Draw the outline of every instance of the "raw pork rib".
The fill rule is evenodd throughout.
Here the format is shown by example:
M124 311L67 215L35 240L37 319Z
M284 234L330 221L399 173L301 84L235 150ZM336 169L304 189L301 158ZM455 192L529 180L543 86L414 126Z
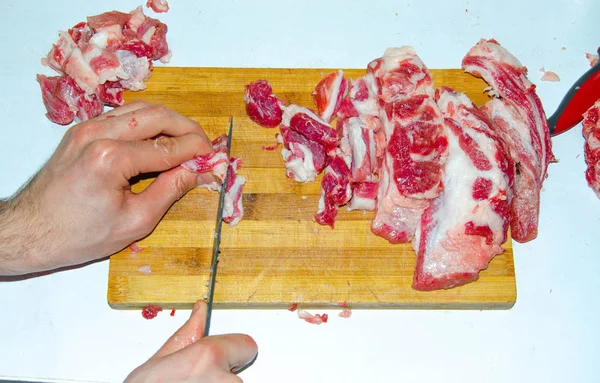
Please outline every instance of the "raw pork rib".
M504 147L504 142L492 128L492 123L486 115L477 109L465 95L446 88L440 88L437 93L438 103L445 117L445 128L448 139L448 155L442 178L444 189L425 211L413 241L413 248L418 252L413 287L418 290L447 289L474 281L494 256L504 251L500 246L506 239L509 222L514 166Z
M483 109L490 116L507 145L516 167L512 212L511 233L513 239L520 242L527 242L537 237L540 199L542 184L547 175L548 166L554 159L547 120L540 100L535 92L535 86L526 77L527 69L511 54L496 41L481 39L467 54L461 63L465 71L482 78L491 86L490 95L499 97L488 102Z
M382 57L370 63L367 70L374 75L379 87L379 96L382 103L381 119L386 136L387 144L384 161L380 170L377 200L377 212L371 226L373 232L393 243L409 242L413 236L423 212L441 190L441 171L447 148L447 140L444 135L443 118L433 98L434 91L430 73L411 47L389 48Z
M67 31L59 31L59 39L41 63L61 74L55 77L38 76L47 117L53 122L65 125L74 121L79 122L95 117L103 112L103 104L114 106L123 105L121 93L126 89L135 91L146 89L145 83L151 75L152 60L168 61L171 55L166 40L167 26L159 21L145 16L140 6L130 13L113 11L90 17ZM61 84L50 91L50 83Z
M205 189L216 191L221 187L227 173L227 183L225 186L223 220L233 227L242 219L244 212L242 201L242 196L243 186L247 180L244 177L237 174L241 165L241 159L232 158L228 158L227 147L228 136L223 134L212 141L213 152L207 155L197 156L181 165L184 169L197 173L206 173L210 172L213 180L197 186Z
M321 196L319 201L318 210L314 217L315 221L323 225L329 225L333 230L336 215L338 211L338 207L347 204L352 195L352 189L349 181L350 171L349 167L342 157L337 156L331 160L325 169L321 184Z
M583 127L583 135L586 141L585 144L585 160L588 166L586 173L586 177L588 184L600 199L600 99L584 114Z
M259 80L247 85L246 84L244 100L246 104L246 111L251 120L264 127L271 128L278 126L282 120L283 108L285 107L285 103L273 95L271 85L265 80Z
M313 94L314 101L318 109L320 115L323 120L329 123L336 114L340 107L343 99L346 97L348 86L347 81L343 74L343 70L339 70L328 75L319 82Z

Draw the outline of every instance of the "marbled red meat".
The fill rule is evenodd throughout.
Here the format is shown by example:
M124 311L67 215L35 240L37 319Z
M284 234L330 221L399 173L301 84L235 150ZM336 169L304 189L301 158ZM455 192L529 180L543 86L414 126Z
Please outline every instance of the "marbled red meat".
M265 80L259 80L246 85L245 90L244 100L246 104L246 111L251 120L264 127L271 128L277 127L282 121L283 108L285 107L285 103L273 95L271 85Z
M373 232L393 243L409 242L412 238L419 222L422 213L441 190L441 172L447 148L447 140L444 134L443 118L433 98L433 84L430 73L411 47L389 48L382 58L375 60L369 64L368 71L374 75L379 86L380 98L382 105L380 117L383 125L387 143L384 161L380 170L377 201L377 213L371 226Z
M490 95L499 97L488 102L483 109L490 116L507 145L516 167L512 212L511 233L513 239L520 242L527 242L537 237L541 188L546 177L549 163L554 161L548 123L540 100L535 91L535 86L527 78L527 69L510 53L496 41L481 39L467 54L461 63L465 71L482 78L491 86Z
M326 122L309 109L295 105L290 105L285 107L282 119L282 126L293 130L302 135L312 142L322 145L328 153L333 154L338 145L338 139L336 131Z
M318 210L314 217L316 222L322 225L328 225L333 229L339 206L344 205L349 202L352 195L352 188L349 180L350 172L348 165L341 156L335 156L329 163L325 169L321 184L321 196L319 201Z
M583 135L585 139L585 146L584 150L587 167L585 175L588 184L600 199L600 99L584 114L583 125Z
M48 77L43 75L37 75L37 80L40 85L42 93L42 100L47 111L46 115L48 119L58 124L66 125L74 120L78 122L87 120L102 114L103 105L95 94L90 97L86 97L85 92L77 85L73 79L65 75L61 76Z
M342 70L339 70L324 77L317 85L312 95L320 116L325 122L329 123L336 114L340 108L342 101L346 96L348 91L348 84Z
M418 290L447 289L474 281L494 256L503 252L501 244L506 241L510 217L514 165L506 150L505 143L493 129L493 125L489 117L475 107L467 97L448 88L440 88L436 94L437 102L445 118L445 129L448 140L448 153L442 177L444 189L425 211L413 241L413 247L418 252L413 287Z

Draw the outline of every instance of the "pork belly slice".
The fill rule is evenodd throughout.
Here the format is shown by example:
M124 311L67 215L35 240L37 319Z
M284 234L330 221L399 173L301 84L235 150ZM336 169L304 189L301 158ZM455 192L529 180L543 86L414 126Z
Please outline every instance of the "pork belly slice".
M74 121L79 122L93 118L101 114L103 110L103 105L95 95L88 97L72 78L65 75L61 76L48 77L43 75L37 75L37 80L40 85L44 105L47 111L46 115L49 120L60 125L66 125Z
M492 119L506 143L517 168L514 190L515 197L513 201L513 220L511 224L512 238L520 242L527 242L537 237L539 213L540 195L542 184L547 175L547 169L550 162L554 161L549 129L541 102L535 91L535 86L527 78L527 69L510 53L496 41L482 39L467 53L462 62L462 66L467 72L484 79L491 86L490 95L498 97L500 100L491 100L484 109Z
M272 88L268 81L264 80L258 80L245 86L245 91L244 100L246 104L246 112L250 119L263 127L272 128L277 127L282 121L283 108L285 107L285 103L273 95Z
M331 160L325 169L321 184L321 196L319 201L318 210L314 217L316 222L322 225L328 225L333 229L339 206L345 205L350 199L352 195L352 188L349 180L350 170L347 164L341 156L337 156Z
M466 96L443 87L438 92L438 103L445 117L445 128L448 141L448 155L442 179L445 188L424 212L413 241L413 247L417 253L416 269L414 275L413 288L420 290L448 289L474 281L478 278L480 270L485 269L494 256L503 252L501 245L506 240L509 223L514 171L513 163L505 148L505 144L501 138L492 128L492 124L488 117L476 108Z
M246 182L246 178L237 174L241 166L241 159L237 158L231 158L230 164L228 168L227 182L225 190L223 214L222 219L232 227L237 225L243 217L244 211L242 200L243 187Z
M600 99L584 114L583 125L583 135L585 139L585 160L588 167L585 174L588 184L600 199Z
M336 114L340 107L343 99L346 97L348 90L348 83L341 69L324 77L317 85L312 94L320 116L325 122L329 123Z

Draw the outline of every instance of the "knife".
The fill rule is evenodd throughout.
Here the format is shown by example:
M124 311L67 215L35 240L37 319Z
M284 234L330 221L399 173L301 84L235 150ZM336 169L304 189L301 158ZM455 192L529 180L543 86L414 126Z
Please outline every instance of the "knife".
M204 336L208 336L210 328L216 278L218 262L219 262L220 246L221 233L223 212L224 208L225 191L229 174L229 170L228 170L223 180L220 190L219 201L216 221L212 257L210 273L210 279L208 287L207 302L207 313L205 325ZM233 118L231 115L227 143L227 152L229 157L231 146L231 141L233 125Z
M582 76L577 80L564 97L556 111L548 120L551 136L555 136L567 131L577 124L583 119L583 115L600 97L600 63L597 63ZM600 56L600 47L597 52Z

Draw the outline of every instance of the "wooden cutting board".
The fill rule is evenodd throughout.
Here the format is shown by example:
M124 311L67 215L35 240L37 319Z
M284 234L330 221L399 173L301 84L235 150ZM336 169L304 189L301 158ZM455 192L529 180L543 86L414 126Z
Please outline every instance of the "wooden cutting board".
M409 244L393 245L371 233L369 224L375 213L340 209L334 231L313 221L320 193L320 177L313 183L301 184L287 178L279 150L267 151L261 147L275 144L276 129L265 129L255 124L246 116L243 98L245 84L258 79L268 79L277 95L287 102L312 107L311 93L318 81L332 69L158 68L154 70L146 91L126 93L126 101L140 100L163 104L198 122L211 138L227 132L229 115L234 117L232 156L244 159L241 174L247 178L243 199L246 215L236 227L223 226L220 258L214 302L214 308L287 308L294 301L304 308L326 308L344 301L353 308L454 309L509 309L516 301L516 287L511 240L504 244L505 253L493 259L477 282L446 291L420 292L411 288L416 255ZM199 189L190 192L173 206L151 235L137 243L144 250L136 254L127 249L111 257L108 284L108 301L111 307L118 309L140 308L149 304L157 304L165 308L188 308L206 294L214 232L218 194ZM459 69L431 70L436 86L445 85L466 93L478 106L488 99L483 92L486 84ZM365 70L344 70L348 78L364 76ZM134 184L133 191L140 192L150 183L151 179ZM137 270L149 265L151 272L147 275Z

